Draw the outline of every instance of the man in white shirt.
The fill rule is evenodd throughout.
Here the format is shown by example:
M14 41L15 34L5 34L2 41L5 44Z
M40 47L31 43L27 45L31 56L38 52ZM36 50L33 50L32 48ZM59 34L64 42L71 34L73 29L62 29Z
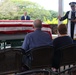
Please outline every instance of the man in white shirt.
M23 17L22 15L21 20L30 20L30 17L28 16L26 11L25 10Z

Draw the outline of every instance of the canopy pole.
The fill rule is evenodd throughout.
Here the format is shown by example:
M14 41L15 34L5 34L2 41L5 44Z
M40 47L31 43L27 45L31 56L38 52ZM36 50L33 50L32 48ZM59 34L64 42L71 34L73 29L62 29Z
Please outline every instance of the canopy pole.
M58 16L61 15L59 16L63 16L63 0L59 0L58 3ZM62 22L58 20L58 24L59 26Z

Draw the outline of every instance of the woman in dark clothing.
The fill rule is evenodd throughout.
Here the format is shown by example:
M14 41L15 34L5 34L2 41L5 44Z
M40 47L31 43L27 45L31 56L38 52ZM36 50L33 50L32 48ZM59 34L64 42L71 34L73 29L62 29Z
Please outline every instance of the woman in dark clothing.
M73 41L71 37L67 35L67 29L65 25L61 24L58 26L58 34L59 36L53 40L53 44L55 49L55 51L59 48L70 44L73 44ZM54 54L53 62L52 67L53 67L52 70L55 71L57 71L55 70L59 68L59 62L60 58L59 54L55 52Z

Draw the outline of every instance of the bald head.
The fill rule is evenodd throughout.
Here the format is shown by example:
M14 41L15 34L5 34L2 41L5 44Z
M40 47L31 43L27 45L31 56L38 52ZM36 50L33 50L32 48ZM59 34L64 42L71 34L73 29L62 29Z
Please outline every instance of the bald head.
M36 19L33 24L34 24L34 27L38 29L41 29L42 27L42 21L38 19Z

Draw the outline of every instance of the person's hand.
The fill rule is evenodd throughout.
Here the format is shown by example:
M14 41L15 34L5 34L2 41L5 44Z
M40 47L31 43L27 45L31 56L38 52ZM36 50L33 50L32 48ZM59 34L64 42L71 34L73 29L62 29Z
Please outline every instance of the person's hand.
M61 16L59 14L58 19L61 19Z
M71 20L72 22L76 22L76 18L75 20Z

